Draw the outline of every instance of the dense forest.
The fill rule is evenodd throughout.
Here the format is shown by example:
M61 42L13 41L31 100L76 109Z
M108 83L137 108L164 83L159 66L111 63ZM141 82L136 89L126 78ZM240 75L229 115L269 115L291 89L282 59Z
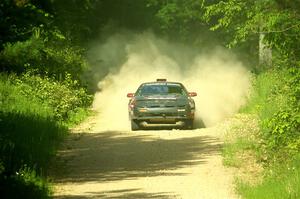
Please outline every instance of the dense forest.
M89 108L92 101L93 85L84 78L91 66L87 58L87 52L92 41L100 40L110 34L123 30L128 30L138 33L148 30L159 36L197 48L205 49L217 45L227 48L238 56L250 69L253 74L253 89L248 102L241 112L258 115L260 128L259 141L252 146L257 153L257 158L267 168L278 168L279 174L286 165L295 169L284 176L277 174L275 178L288 178L300 170L299 160L300 140L300 1L288 0L132 0L2 0L0 4L0 170L0 193L6 198L17 198L21 195L26 198L47 198L52 196L46 179L48 162L68 132L68 127L78 123L89 114ZM283 185L284 198L299 198L299 177L286 182L292 184L288 191ZM244 197L258 198L254 190L264 189L264 184L257 187L251 187L251 194L245 191ZM271 53L268 58L263 58L265 50Z

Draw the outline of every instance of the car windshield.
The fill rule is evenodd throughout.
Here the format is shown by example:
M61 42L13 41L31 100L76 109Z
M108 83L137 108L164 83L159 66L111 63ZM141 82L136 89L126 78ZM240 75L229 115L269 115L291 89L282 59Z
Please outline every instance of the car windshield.
M142 96L149 95L185 95L185 94L184 90L180 84L145 84L138 90L137 94Z

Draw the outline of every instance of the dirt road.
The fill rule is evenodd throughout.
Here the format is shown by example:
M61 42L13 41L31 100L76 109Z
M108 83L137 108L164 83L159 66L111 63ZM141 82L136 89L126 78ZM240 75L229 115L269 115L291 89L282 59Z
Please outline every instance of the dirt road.
M222 165L222 158L220 152L222 145L222 136L225 128L221 127L208 128L185 131L181 130L153 130L133 132L127 131L107 131L95 126L89 130L78 130L73 132L59 152L52 168L52 172L55 198L104 198L108 199L117 198L143 199L148 198L154 198L219 199L232 199L238 197L234 194L233 181L233 175L232 171Z

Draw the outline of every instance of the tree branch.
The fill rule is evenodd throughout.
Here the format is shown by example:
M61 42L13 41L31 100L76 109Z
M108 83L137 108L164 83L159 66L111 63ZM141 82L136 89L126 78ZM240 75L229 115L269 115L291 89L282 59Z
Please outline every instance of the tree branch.
M293 25L284 29L280 30L276 30L264 31L257 31L259 32L255 31L254 33L261 34L276 33L280 33L285 32L291 29L296 27L300 27L300 24L297 24Z

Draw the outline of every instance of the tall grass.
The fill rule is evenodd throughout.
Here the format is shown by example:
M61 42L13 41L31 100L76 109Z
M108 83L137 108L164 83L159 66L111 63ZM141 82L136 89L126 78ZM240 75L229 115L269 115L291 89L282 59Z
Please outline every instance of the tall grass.
M1 131L0 136L0 194L6 198L49 198L49 192L46 181L42 179L47 168L50 159L55 153L57 146L67 134L68 130L67 124L72 124L80 121L86 113L85 109L76 104L71 108L69 106L69 111L65 111L67 116L65 120L61 117L56 117L61 113L54 104L59 104L58 100L67 103L71 100L65 98L72 96L72 91L66 91L67 95L61 95L61 98L41 99L40 93L47 92L49 96L53 90L53 83L58 84L57 88L69 89L58 82L52 82L47 79L27 76L25 80L40 81L41 85L32 85L20 80L20 78L12 75L6 75L0 74L0 127ZM50 90L46 88L51 84Z
M253 89L250 97L246 105L241 108L240 112L245 113L251 113L258 114L261 120L272 117L275 112L287 102L287 96L279 95L275 92L276 88L284 87L282 79L283 75L284 77L284 72L274 71L270 70L260 74L254 79L253 84Z
M223 162L224 165L226 166L237 167L237 168L241 166L243 162L243 160L239 159L238 154L245 151L254 149L255 145L253 142L247 139L243 138L238 138L235 142L231 142L225 143L222 152L222 156L224 157Z
M279 168L273 168L274 170L269 169L269 173L262 183L257 185L251 185L240 182L238 184L238 191L244 198L249 199L296 199L300 198L300 157L298 157L293 163L288 166L284 166Z

